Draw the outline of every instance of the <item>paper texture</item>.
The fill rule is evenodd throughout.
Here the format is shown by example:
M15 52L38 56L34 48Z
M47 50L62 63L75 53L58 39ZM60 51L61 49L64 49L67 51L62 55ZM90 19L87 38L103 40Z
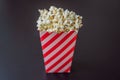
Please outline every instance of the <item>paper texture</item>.
M46 31L41 31L40 34L40 40L43 54L45 69L46 73L69 73L71 70L72 59L73 57L75 46L76 41L77 37L77 32L73 31L67 32L63 32L59 33L53 32L50 33Z

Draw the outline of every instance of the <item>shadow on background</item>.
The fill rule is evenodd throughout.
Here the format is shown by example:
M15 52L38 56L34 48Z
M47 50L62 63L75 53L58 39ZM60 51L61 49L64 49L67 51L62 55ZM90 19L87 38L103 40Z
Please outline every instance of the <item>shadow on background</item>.
M72 73L56 73L58 74L54 73L49 73L46 75L47 79L48 80L70 80L70 74Z

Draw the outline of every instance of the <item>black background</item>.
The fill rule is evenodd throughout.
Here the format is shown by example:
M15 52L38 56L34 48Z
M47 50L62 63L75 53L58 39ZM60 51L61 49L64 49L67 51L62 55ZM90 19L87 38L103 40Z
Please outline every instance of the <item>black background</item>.
M119 27L120 16L119 18L120 10L120 1L118 0L53 0L0 0L0 80L120 80L120 53L119 51L120 47L119 42L120 44L120 35ZM73 61L72 68L72 72L69 74L45 74L42 55L41 46L39 39L39 32L37 31L36 22L39 16L38 9L48 8L52 5L53 5L57 7L61 7L67 9L72 10L79 14L83 16L83 22L84 26L80 29L77 42Z

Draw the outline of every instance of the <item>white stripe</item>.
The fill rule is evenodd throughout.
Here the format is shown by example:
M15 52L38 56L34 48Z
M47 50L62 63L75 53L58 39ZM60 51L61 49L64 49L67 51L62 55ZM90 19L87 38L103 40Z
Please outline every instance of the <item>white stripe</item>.
M47 31L46 31L40 31L39 33L41 38L46 32L47 34Z
M68 47L59 55L48 64L46 65L46 69L47 69L52 65L55 63L62 57L66 54L68 54L66 52L70 51L73 46L74 48L76 41L76 40ZM45 60L46 61L49 59L46 57Z
M72 51L66 58L53 68L50 70L50 72L54 72L56 70L61 66L73 56L74 51ZM46 65L45 68L47 67ZM67 65L67 64L66 63L66 65Z
M53 38L57 33L53 33L51 34L46 38L42 41L41 40L42 45L43 45Z
M54 46L68 34L63 33L61 36L60 36L48 46L43 50L43 54L47 52L49 49L50 51L50 47L51 48Z
M71 39L77 34L73 33L70 37L63 42L60 46L53 50L50 54L46 56L45 61L45 62L51 57L56 54L60 49L61 51L61 47L62 49L70 40L71 42ZM49 49L52 47L48 48Z
M72 61L70 62L63 68L59 71L58 70L58 74L60 72L65 72L65 70L69 68L70 66L71 68Z

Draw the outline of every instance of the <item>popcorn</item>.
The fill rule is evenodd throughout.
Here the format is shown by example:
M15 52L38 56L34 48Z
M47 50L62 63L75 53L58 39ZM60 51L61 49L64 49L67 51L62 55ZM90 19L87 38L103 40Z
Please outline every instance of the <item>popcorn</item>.
M82 16L76 15L76 13L72 11L70 11L67 9L65 10L61 8L57 8L53 6L52 5L49 9L49 11L45 9L41 10L39 10L40 14L40 16L38 20L37 21L37 26L39 31L43 31L54 32L59 32L57 33L61 32L65 32L72 31L72 30L78 32L79 28L83 27L82 26Z

